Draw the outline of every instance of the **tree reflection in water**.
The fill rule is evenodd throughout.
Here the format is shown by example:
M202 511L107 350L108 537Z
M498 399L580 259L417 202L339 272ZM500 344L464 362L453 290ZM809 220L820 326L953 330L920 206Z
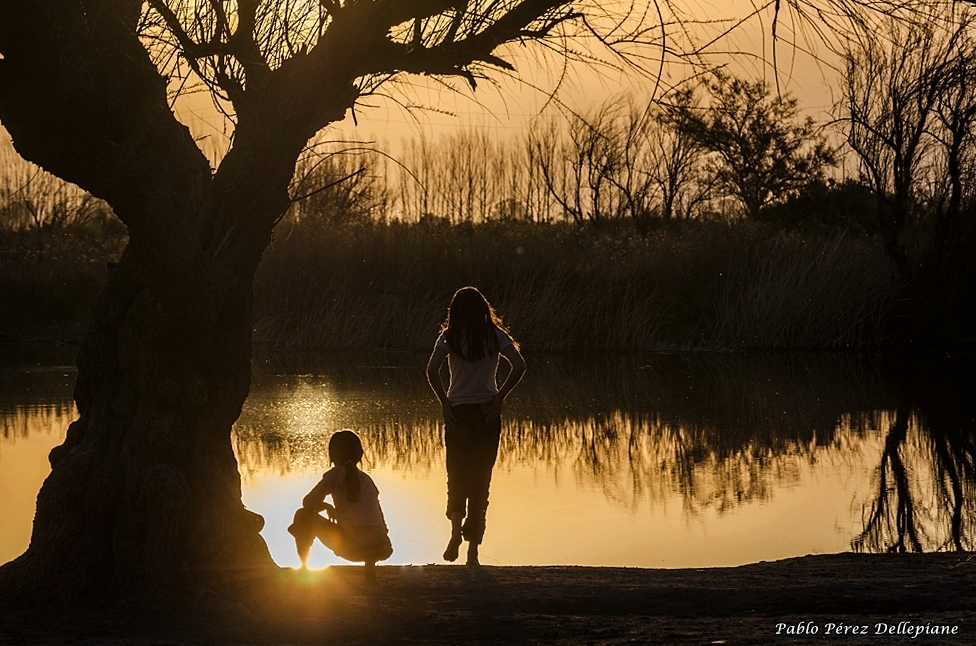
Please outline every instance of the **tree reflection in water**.
M2 447L5 442L13 443L20 439L26 439L37 434L44 434L63 438L67 427L76 416L76 411L72 403L68 399L55 402L48 402L31 405L6 408L0 405L0 456L2 456Z
M535 363L507 410L498 469L521 464L541 465L557 479L572 476L580 486L598 488L611 503L633 509L678 493L685 511L696 515L708 509L721 514L745 503L769 500L777 487L796 485L803 467L820 459L849 460L866 434L879 428L894 401L882 380L878 363L857 355L797 355L661 355L582 361L563 357ZM443 467L439 410L422 379L422 364L353 369L345 362L333 367L287 366L288 371L306 374L275 381L272 390L257 388L237 426L236 445L243 472L272 464L279 469L326 467L324 445L332 431L351 426L362 434L371 459L400 471L426 474ZM321 401L343 402L342 407L329 407Z
M870 502L863 509L863 530L851 542L856 551L976 550L976 390L971 358L903 358L900 365L863 355L674 355L586 360L559 358L535 361L508 408L498 469L537 464L558 480L572 478L578 486L598 489L611 504L630 509L657 504L676 494L688 514L725 513L746 503L769 500L777 488L793 486L805 466L824 459L854 464L862 459L877 465ZM235 429L234 444L245 482L259 472L320 472L328 468L325 446L332 431L349 426L363 433L370 460L406 474L424 476L444 470L439 412L423 378L423 357L405 357L392 366L357 359L328 364L306 356L258 373L253 393ZM60 438L75 412L70 399L72 377L65 369L34 369L28 372L7 368L0 377L0 471L4 446L42 434ZM884 435L875 457L856 454L878 434Z
M0 356L0 453L4 443L12 443L40 433L63 437L68 425L76 417L76 410L71 396L74 380L75 368L65 366L65 359L57 355L49 366L33 361L26 361L21 357Z
M976 406L972 357L948 355L941 357L911 357L906 359L907 369L899 371L892 381L898 384L900 402L888 429L876 477L876 495L865 515L864 531L852 542L854 549L873 552L917 552L937 550L971 551L976 545Z

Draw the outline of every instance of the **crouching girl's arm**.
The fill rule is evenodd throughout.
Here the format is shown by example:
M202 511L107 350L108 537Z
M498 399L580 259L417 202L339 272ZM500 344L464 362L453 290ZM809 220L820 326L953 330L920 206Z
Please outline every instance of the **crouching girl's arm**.
M330 506L325 502L325 498L328 494L327 487L323 479L313 487L313 488L303 499L302 506L306 509L318 513L326 509Z

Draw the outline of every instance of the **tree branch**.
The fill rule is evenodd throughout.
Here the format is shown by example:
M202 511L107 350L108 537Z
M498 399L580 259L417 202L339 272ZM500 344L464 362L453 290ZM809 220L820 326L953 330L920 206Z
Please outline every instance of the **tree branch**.
M433 17L453 8L458 4L457 0L375 0L369 3L347 4L346 11L356 13L356 21L365 18L370 21L382 26L384 34L393 27L415 19L423 19Z
M357 72L361 75L383 73L408 72L426 74L458 75L465 77L474 87L474 76L467 67L476 63L482 63L514 72L514 66L492 53L497 47L507 42L544 39L550 36L555 28L564 23L580 17L579 13L567 11L546 19L542 25L531 30L529 26L543 18L546 14L567 4L564 0L526 0L507 12L481 31L454 41L456 30L451 26L446 37L435 45L426 47L399 44L385 37L372 48L372 55L361 62Z
M320 0L320 5L324 7L331 16L335 17L339 13L340 9L338 3L334 0Z
M164 0L148 0L149 6L159 14L166 26L177 40L180 47L182 56L187 62L193 72L205 83L210 84L210 79L204 72L199 63L200 59L216 55L230 55L234 53L229 44L222 41L219 34L215 34L209 42L199 43L193 40L183 26L179 18ZM232 102L239 101L243 95L243 87L233 79L218 69L212 81L216 83L216 87L225 92ZM211 4L220 4L215 0L211 0Z
M248 82L259 82L266 77L270 70L266 59L255 41L255 34L257 15L257 10L260 0L240 0L238 6L238 27L229 40L239 61L244 69Z

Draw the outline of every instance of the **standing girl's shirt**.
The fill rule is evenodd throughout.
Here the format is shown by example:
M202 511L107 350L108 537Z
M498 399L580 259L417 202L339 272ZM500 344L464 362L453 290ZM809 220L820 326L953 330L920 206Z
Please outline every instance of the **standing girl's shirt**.
M499 360L499 353L514 343L510 336L500 329L494 328L497 344L497 352L486 352L483 358L469 362L451 351L444 331L438 337L434 346L447 351L450 376L447 398L452 405L484 403L491 400L497 393L496 373Z
M387 528L379 502L379 491L372 479L365 473L359 471L360 491L356 501L347 500L346 466L335 466L325 473L320 481L303 499L303 507L320 508L326 496L332 494L335 510L335 519L341 524L346 524Z

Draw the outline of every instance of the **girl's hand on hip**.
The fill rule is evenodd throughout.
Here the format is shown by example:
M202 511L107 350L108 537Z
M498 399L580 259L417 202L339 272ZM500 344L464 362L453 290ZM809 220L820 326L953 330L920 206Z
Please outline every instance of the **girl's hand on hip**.
M501 413L502 408L503 398L497 395L492 400L484 412L485 419L487 422L491 422L499 418Z
M447 430L453 430L455 426L456 422L456 418L453 411L452 407L449 402L444 402L442 405L444 422Z

